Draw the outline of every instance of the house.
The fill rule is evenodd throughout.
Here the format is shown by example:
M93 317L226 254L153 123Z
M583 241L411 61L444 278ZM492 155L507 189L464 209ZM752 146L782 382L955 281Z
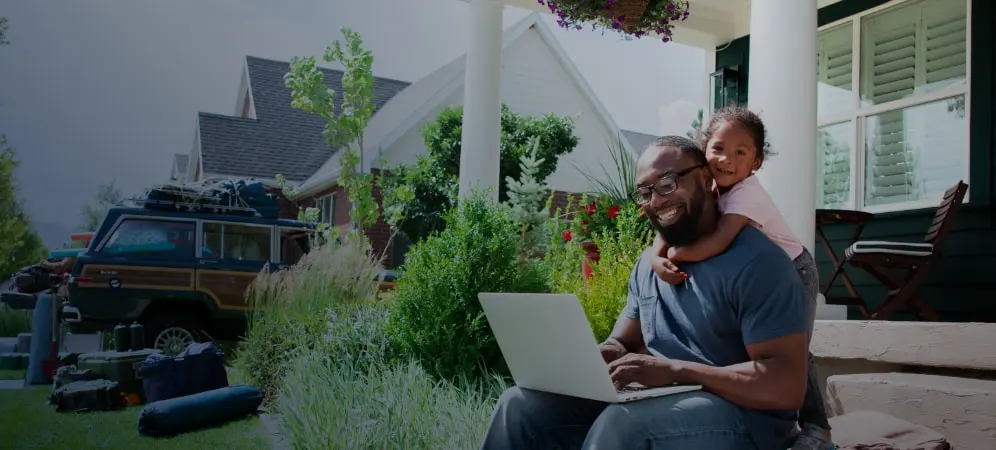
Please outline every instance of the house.
M993 52L996 5L988 0L690 0L690 17L675 28L674 41L704 49L714 69L709 76L712 107L744 103L762 115L777 153L758 174L795 231L815 253L824 282L833 268L815 237L815 208L851 209L875 214L861 239L912 241L922 240L943 191L961 179L970 187L953 232L947 237L942 265L935 267L919 294L948 321L996 321L996 302L991 301L996 282L990 269L996 261L996 227L991 202L994 195L994 87ZM470 27L481 43L496 38L489 21L500 20L501 7L506 4L549 14L547 7L531 0L467 0L471 7L488 13L470 15L480 22ZM847 272L872 307L887 293L882 285L859 270ZM852 226L823 227L837 255L851 242ZM484 45L469 50L494 64L495 55ZM492 160L495 156L481 153L480 160Z
M182 182L186 180L188 166L189 164L189 154L178 153L174 155L174 159L170 174L170 180Z
M214 177L254 179L273 182L279 173L296 186L298 205L320 207L322 220L337 226L348 225L350 205L338 184L339 158L322 137L322 119L290 107L291 90L284 86L283 76L289 71L289 63L248 56L246 60L234 116L199 112L194 144L185 171L192 182ZM612 171L613 163L608 147L615 144L620 135L625 150L632 152L641 149L655 137L619 129L539 15L532 14L502 33L503 81L501 85L501 99L516 113L532 116L554 114L576 117L575 133L579 138L579 144L572 153L561 157L558 168L546 181L556 193L554 206L562 206L570 194L588 190L586 177L577 169L601 172L603 166ZM391 165L416 162L416 157L426 151L420 129L445 108L463 104L466 56L462 56L414 83L375 77L375 111L364 133L364 171L378 171L382 156ZM404 242L388 241L392 231L382 220L368 232L374 247L386 254L386 267L395 267L406 247ZM323 69L326 83L335 89L343 76L340 71ZM284 213L297 214L289 206Z

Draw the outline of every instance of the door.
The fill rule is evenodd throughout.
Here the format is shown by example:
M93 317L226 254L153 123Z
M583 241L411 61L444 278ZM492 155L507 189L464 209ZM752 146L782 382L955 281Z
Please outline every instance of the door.
M196 278L197 289L212 299L221 310L242 311L251 308L251 302L247 302L247 291L256 277L272 258L272 226L230 222L212 221L205 221L203 225L202 248L198 263Z

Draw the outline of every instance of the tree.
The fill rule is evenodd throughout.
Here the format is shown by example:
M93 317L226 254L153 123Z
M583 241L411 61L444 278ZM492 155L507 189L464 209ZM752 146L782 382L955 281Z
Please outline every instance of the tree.
M124 197L113 181L109 184L103 184L99 185L95 198L95 205L85 205L82 212L82 226L83 230L93 232L97 230L100 224L110 208L121 203Z
M48 251L40 238L33 228L17 197L17 192L14 176L14 172L19 163L16 159L15 151L9 146L5 135L0 134L0 277L7 278L22 267L37 263L46 258Z
M405 204L406 214L397 227L413 242L419 241L435 232L441 231L446 224L439 215L455 205L460 165L463 114L462 107L450 107L441 111L435 119L423 128L422 133L427 153L415 168L399 165L390 170L392 175L384 183L389 186L408 185L416 194ZM550 114L540 117L520 116L503 103L501 114L500 156L499 167L499 200L505 203L509 198L509 180L521 180L523 169L520 163L530 150L532 140L537 137L541 143L534 157L537 162L533 179L535 183L543 184L548 176L555 171L561 156L572 152L580 141L574 133L574 120L570 117L563 117Z
M379 214L378 207L373 197L373 176L362 168L363 154L363 133L374 110L373 95L372 53L364 48L359 34L347 28L340 30L345 38L345 46L337 40L327 47L324 56L324 61L328 63L337 62L343 66L342 86L343 92L339 93L324 84L324 74L316 65L316 57L294 57L291 61L291 71L284 76L285 85L292 90L291 106L323 118L325 122L323 133L330 148L339 153L340 169L339 183L345 190L352 207L350 215L355 230L360 231L375 224Z
M8 19L4 17L0 17L0 45L5 45L10 43L6 38L6 32L9 27L8 23Z

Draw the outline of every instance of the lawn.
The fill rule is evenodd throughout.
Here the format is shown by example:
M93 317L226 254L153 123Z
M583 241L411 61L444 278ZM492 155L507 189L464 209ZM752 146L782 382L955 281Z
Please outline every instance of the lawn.
M7 449L144 449L249 449L270 448L271 444L265 427L257 417L251 417L216 428L189 433L171 438L155 439L139 435L137 429L138 418L143 406L136 406L113 412L75 413L57 413L45 403L50 390L46 385L32 388L0 391L0 448ZM0 377L17 380L24 372L2 371Z

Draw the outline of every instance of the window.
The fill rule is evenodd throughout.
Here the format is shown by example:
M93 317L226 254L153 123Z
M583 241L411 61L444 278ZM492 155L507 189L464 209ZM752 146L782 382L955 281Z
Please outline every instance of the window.
M320 216L319 223L326 223L330 225L334 225L335 216L336 198L334 193L318 198L317 205L320 211Z
M101 249L101 253L113 255L123 255L175 259L195 258L196 226L194 222L180 221L170 221L143 219L127 219L122 221Z
M902 0L822 28L818 37L818 62L817 205L822 208L844 208L882 212L935 206L943 192L959 180L968 180L969 149L967 107L970 68L968 0Z
M239 224L207 222L203 224L203 244L202 253L205 258L212 258L245 261L270 261L271 253L271 228L263 226L243 225Z
M281 229L281 264L288 265L296 264L308 252L310 245L310 238L313 232L312 230L292 229Z

